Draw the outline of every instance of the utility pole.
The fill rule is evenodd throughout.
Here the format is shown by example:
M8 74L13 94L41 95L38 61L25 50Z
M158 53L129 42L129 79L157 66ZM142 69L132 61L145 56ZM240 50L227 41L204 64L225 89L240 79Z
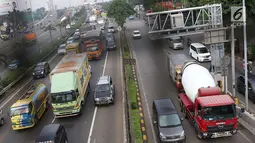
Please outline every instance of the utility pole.
M246 29L246 13L245 0L243 0L243 28L244 44L244 52L245 68L245 107L247 111L248 109L248 76L247 61L247 44Z
M232 23L231 28L231 60L232 74L232 95L235 99L236 98L235 89L235 45L234 30L235 27Z
M34 27L34 32L36 32L36 25L35 24L33 12L31 0L29 0L30 4L31 12L32 19Z

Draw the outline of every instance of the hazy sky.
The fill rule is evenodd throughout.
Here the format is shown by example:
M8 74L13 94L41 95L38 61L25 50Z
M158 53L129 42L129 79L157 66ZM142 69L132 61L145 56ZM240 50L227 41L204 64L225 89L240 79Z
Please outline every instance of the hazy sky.
M31 0L32 5L32 9L34 10L41 7L46 7L44 8L48 9L47 1L50 1L48 0ZM53 4L58 6L57 7L57 8L61 8L68 7L69 5L69 0L53 0ZM18 6L22 9L25 9L27 7L30 8L30 5L29 0L17 0L17 2ZM83 0L70 0L71 6L75 6L79 4L80 5L85 1ZM27 2L27 6L26 7L26 2Z

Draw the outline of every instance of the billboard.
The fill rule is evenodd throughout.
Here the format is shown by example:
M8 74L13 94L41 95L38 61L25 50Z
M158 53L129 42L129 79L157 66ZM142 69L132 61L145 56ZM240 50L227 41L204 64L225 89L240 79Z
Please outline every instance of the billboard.
M13 7L12 9L13 6L12 5L13 0L0 0L0 15L4 15L8 14L8 11L12 11Z

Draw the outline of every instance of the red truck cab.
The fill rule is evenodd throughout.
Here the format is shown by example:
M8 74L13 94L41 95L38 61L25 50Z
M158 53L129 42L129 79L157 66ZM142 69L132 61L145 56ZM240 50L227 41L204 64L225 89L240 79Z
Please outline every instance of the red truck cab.
M191 123L194 123L195 129L196 134L199 139L206 138L215 138L222 137L231 136L237 133L237 123L236 110L234 100L230 96L225 94L223 96L220 92L220 89L217 87L210 87L206 88L200 88L198 91L198 95L194 103L193 103L184 92L179 94L181 110L186 118L190 120Z

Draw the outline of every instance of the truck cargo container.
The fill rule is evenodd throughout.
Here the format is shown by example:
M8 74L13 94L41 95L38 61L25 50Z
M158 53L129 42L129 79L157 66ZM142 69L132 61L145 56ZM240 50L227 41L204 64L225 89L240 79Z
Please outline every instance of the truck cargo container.
M85 101L90 91L90 81L91 75L90 70L90 66L88 62L87 54L85 53L77 53L79 54L73 53L67 53L54 69L52 71L50 74L51 86L51 103L53 108L53 112L56 118L72 116L79 115L81 112L81 110L85 103Z
M167 54L167 63L169 75L175 84L179 92L180 92L181 88L181 72L182 66L185 62L190 61L195 61L193 60L185 55L186 54L176 54L178 55L171 54Z
M220 90L217 86L212 76L208 70L200 65L194 62L185 62L182 68L181 84L183 88L183 92L179 94L181 110L186 118L194 125L195 130L197 138L201 139L204 138L214 138L231 136L237 133L237 123L236 110L235 103L231 96L227 94L221 94Z

